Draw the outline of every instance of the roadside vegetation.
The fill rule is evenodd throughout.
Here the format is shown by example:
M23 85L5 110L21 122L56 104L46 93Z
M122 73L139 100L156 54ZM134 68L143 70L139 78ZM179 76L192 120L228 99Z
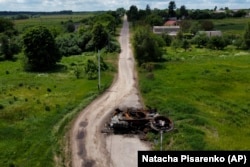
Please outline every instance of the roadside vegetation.
M163 150L246 150L250 149L249 140L249 125L250 117L249 88L250 70L249 66L250 56L249 52L236 50L229 47L222 51L204 49L192 49L192 51L185 52L184 49L179 49L177 54L172 48L168 48L168 56L166 57L169 61L162 63L152 63L146 68L141 68L139 73L140 79L140 87L143 98L146 105L157 108L162 115L169 116L174 122L175 126L175 130L164 135L163 146ZM148 137L155 145L156 150L160 150L160 138L159 134L149 134Z
M170 1L165 10L153 9L148 4L145 10L140 10L133 4L127 12L133 34L132 41L134 52L138 65L140 81L139 85L145 105L157 108L162 115L168 116L175 122L175 130L164 135L163 150L250 150L249 140L250 136L250 117L249 88L250 72L249 66L250 58L250 19L245 17L250 10L233 11L225 7L222 13L217 13L217 7L212 10L188 10L183 4L179 9L174 1ZM118 31L121 21L120 17L124 14L125 10L121 8L116 11L76 14L66 10L63 14L49 15L42 13L28 13L12 16L7 12L5 17L0 17L0 151L0 166L6 167L25 166L44 166L48 167L68 163L67 154L63 148L65 133L74 116L111 84L116 69L115 65L120 48L117 39ZM167 19L175 17L181 20L181 30L174 38L167 34L156 35L152 33L152 26L161 26ZM102 76L102 87L98 91L97 78L97 53L100 49ZM160 149L159 134L149 133L147 138L153 142L156 150ZM198 32L206 30L221 30L223 35L209 38L204 34ZM44 47L34 47L33 43L40 43Z
M138 63L139 77L139 86L145 105L157 108L162 115L169 116L174 122L176 129L163 135L163 150L249 150L250 118L249 88L250 70L249 66L250 58L249 46L250 32L249 18L245 18L246 11L242 10L236 12L230 11L227 7L224 14L216 13L217 9L211 10L186 10L185 6L177 8L175 2L171 0L167 10L163 11L159 10L152 10L147 5L145 10L138 10L136 6L132 5L127 13L130 20L133 33L132 41L135 57ZM152 26L162 26L166 20L177 18L179 22L180 28L176 36L171 36L167 34L153 34L152 30ZM160 134L151 133L146 136L154 145L154 150L160 150ZM199 31L210 31L213 30L221 30L223 35L216 35L211 37Z
M1 152L0 159L0 166L6 167L23 166L61 166L68 163L67 152L64 151L66 133L70 123L77 113L107 88L112 82L116 68L117 55L119 54L120 48L117 39L117 31L121 23L121 16L115 10L114 12L96 13L86 16L79 16L65 15L61 17L57 15L36 17L15 20L14 23L10 18L6 17L0 19L1 28L0 35L0 79L0 148ZM97 75L98 67L97 59L98 49L101 56L101 87L98 87ZM48 22L44 24L45 19L40 23L42 17L49 17ZM72 17L72 21L67 19Z

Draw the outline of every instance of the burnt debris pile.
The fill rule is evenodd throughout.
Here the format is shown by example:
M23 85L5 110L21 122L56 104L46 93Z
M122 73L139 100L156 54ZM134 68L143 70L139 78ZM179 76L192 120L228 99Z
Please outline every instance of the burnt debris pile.
M124 110L117 108L112 115L104 130L101 132L105 133L126 134L135 134L146 133L150 131L159 132L167 132L172 130L174 126L172 121L168 117L162 116L158 114L156 109L146 109L128 108Z

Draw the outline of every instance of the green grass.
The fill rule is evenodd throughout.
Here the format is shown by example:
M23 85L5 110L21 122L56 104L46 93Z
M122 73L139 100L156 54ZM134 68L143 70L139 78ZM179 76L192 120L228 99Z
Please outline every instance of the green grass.
M225 19L221 19L223 20L218 19L216 20L212 20L214 24L216 30L220 30L222 31L224 35L228 35L232 34L237 35L243 35L243 33L245 29L248 22L250 22L250 18L229 18Z
M168 116L174 121L175 126L175 130L164 135L163 149L168 150L250 150L250 145L249 141L250 137L250 87L249 83L250 79L250 52L238 51L231 47L227 47L224 51L215 51L204 49L193 49L187 53L180 49L178 53L173 52L170 48L167 49L169 62L158 64L150 75L144 70L140 70L140 87L145 103L150 106L158 108L161 114ZM149 134L148 138L153 141L159 141L159 135ZM155 149L159 149L161 144L155 142Z
M0 167L7 167L13 165L23 167L32 166L50 167L54 166L54 156L57 155L61 156L63 154L61 146L66 126L78 112L99 94L97 87L97 80L87 80L83 72L80 79L76 79L74 72L76 66L83 71L85 61L90 58L95 59L93 56L89 56L91 53L87 56L83 55L63 58L61 62L61 68L57 72L43 73L31 73L23 71L21 60L15 62L7 61L0 62L0 148L1 152L0 157ZM111 84L113 76L113 71L102 72L102 87L104 89ZM110 63L116 59L116 54L112 54L103 56ZM110 69L116 69L114 67Z
M81 21L83 19L94 15L95 14L85 13L87 14L82 14L64 15L41 15L41 16L28 19L20 20L14 20L15 28L20 32L21 32L26 29L33 26L45 26L50 29L56 31L63 32L63 27L62 23L64 22L64 23L70 20L74 21L75 22Z

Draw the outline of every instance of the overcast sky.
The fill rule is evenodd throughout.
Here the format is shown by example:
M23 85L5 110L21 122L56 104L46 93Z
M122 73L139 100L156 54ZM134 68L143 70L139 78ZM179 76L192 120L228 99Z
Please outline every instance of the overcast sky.
M85 11L109 10L115 10L121 7L128 9L131 5L135 5L141 9L145 9L146 5L149 4L151 9L157 8L160 9L164 9L168 8L168 5L170 1L166 0L0 0L0 11L58 11L62 10ZM240 8L249 9L250 7L250 0L175 0L176 5L178 9L181 5L185 5L187 9L213 9L216 5L218 9L220 8L229 7L229 9L242 9Z

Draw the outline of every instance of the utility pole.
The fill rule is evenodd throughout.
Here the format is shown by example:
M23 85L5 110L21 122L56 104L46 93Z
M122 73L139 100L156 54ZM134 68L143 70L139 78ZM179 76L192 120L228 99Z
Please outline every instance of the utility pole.
M101 86L101 73L100 60L100 53L98 49L98 90L100 90Z
M162 150L162 145L163 135L163 131L160 131L161 139L161 152Z

